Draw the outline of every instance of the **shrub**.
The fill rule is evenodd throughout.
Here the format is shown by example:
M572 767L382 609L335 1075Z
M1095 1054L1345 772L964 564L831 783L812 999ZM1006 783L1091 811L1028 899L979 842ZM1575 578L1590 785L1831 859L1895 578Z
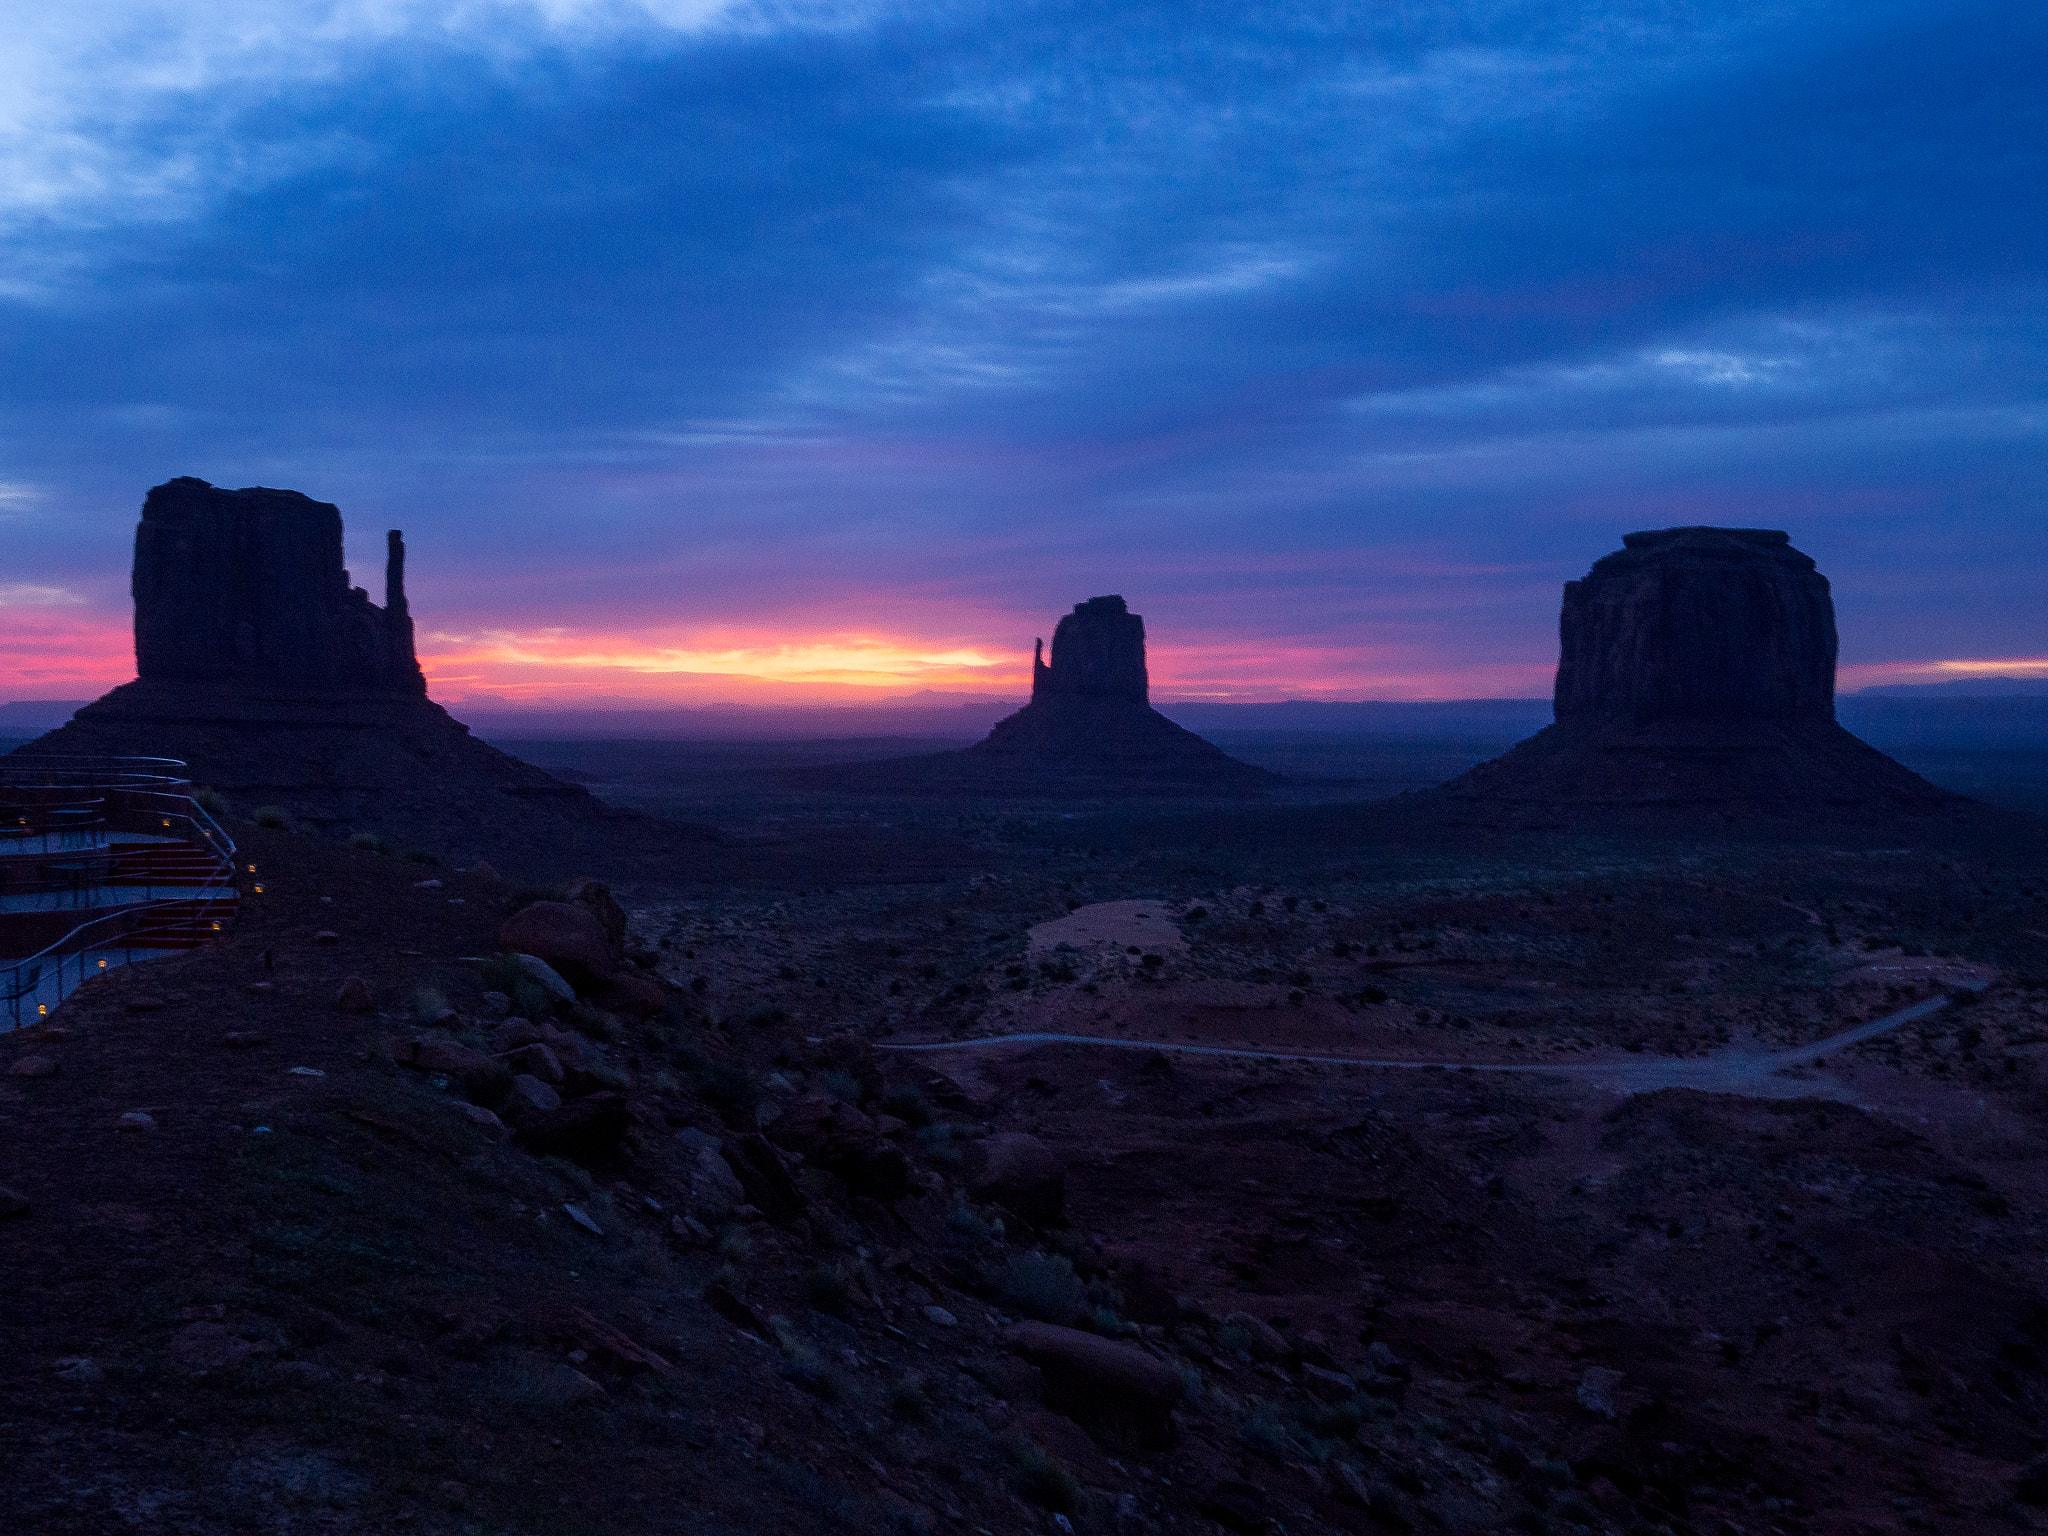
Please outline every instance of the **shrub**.
M389 844L380 834L369 830L359 830L352 834L348 842L352 848L385 856L389 851Z
M441 861L433 854L423 850L412 850L405 856L409 862L435 867L439 867Z
M252 819L257 825L271 830L290 831L293 827L293 822L289 812L285 807L273 804L259 807L253 812Z
M844 1382L819 1353L800 1337L785 1319L778 1317L771 1320L783 1353L783 1376L827 1402L838 1402L845 1394Z
M950 1167L958 1165L961 1160L961 1153L955 1144L958 1128L948 1123L927 1124L920 1129L917 1137L920 1149L927 1160L940 1166Z
M773 1006L765 1006L754 1009L746 1016L745 1022L748 1027L762 1029L773 1027L787 1022L790 1016L785 1009Z
M219 819L229 814L231 810L230 803L224 795L209 786L196 789L192 797L194 803L214 818Z
M1022 1497L1054 1513L1071 1514L1080 1507L1082 1490L1075 1478L1055 1459L1037 1446L1026 1444L1017 1453L1017 1490Z
M861 1099L861 1089L858 1080L849 1073L839 1070L832 1070L822 1074L821 1085L825 1093L834 1099L857 1105Z
M905 1085L890 1090L880 1101L881 1110L915 1128L921 1129L932 1124L933 1118L930 1108L919 1089L914 1086Z
M949 1230L976 1243L984 1242L994 1235L995 1228L962 1200L951 1208L946 1217L946 1223Z
M1067 1323L1084 1307L1085 1291L1068 1259L1038 1251L1020 1255L1005 1268L999 1287L999 1296L1007 1307L1029 1317L1053 1323Z

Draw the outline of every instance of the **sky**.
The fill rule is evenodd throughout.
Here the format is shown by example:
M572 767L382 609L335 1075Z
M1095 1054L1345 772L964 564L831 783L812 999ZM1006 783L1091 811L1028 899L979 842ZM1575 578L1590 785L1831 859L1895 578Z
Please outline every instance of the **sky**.
M1547 695L1560 588L1635 529L1698 522L1786 528L1835 584L1845 687L2048 670L2048 7L2027 3L1510 3L727 3L723 0L0 0L0 698L84 698L133 675L126 570L143 492L173 475L294 488L342 507L357 581L377 593L383 529L403 527L423 664L442 701L782 702L1026 691L1032 641L1078 600L1115 591L1147 618L1156 699L1401 698Z

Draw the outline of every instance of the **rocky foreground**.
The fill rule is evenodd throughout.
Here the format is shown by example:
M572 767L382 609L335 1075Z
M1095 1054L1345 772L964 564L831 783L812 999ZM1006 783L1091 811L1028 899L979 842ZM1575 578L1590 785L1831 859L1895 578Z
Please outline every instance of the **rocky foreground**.
M788 893L620 908L600 885L517 893L498 881L244 826L248 916L217 949L108 974L67 1005L57 1027L0 1038L0 1243L10 1295L0 1314L1 1446L11 1528L26 1531L1353 1531L1852 1532L2036 1527L2047 1391L2039 1237L2048 1194L2038 1130L2048 1012L2040 979L2001 973L1983 996L1835 1064L1812 1098L1762 1100L1674 1091L1616 1100L1538 1076L1373 1071L1102 1047L900 1054L885 1047L1061 1021L1127 1037L1247 1043L1348 1029L1360 1048L1562 1059L1595 1047L1708 1050L1726 1027L1794 1034L1926 994L1936 971L1897 951L1900 924L2004 925L2036 892L1989 867L1954 868L1953 906L1922 915L1874 895L1890 863L1803 911L1778 892L1679 879L1409 891L1198 889L1115 920L1169 925L1156 943L1091 947L1066 881L976 882L923 897ZM1058 920L1079 942L1034 947L1024 928ZM1643 1035L1602 1016L1628 987ZM1836 975L1823 991L1776 991L1785 976Z

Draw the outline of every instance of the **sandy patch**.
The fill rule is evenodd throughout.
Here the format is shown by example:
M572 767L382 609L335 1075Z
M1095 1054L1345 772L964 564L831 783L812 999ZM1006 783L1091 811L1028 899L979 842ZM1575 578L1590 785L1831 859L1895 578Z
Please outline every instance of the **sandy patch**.
M1035 954L1066 944L1080 950L1104 944L1122 949L1135 945L1146 951L1159 953L1186 952L1187 944L1163 902L1136 900L1094 904L1079 908L1062 918L1039 924L1029 929L1029 952Z

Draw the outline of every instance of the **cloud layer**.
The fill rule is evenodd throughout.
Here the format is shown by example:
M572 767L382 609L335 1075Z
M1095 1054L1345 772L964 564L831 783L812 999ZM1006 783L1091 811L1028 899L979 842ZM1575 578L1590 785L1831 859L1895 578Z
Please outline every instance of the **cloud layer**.
M1148 617L1169 686L1204 695L1539 692L1553 656L1557 587L1637 527L1704 521L1787 527L1835 580L1847 663L2048 656L2043 161L2048 19L2027 4L1275 6L254 3L84 4L36 19L0 131L0 335L19 364L0 377L0 570L7 582L77 594L118 633L131 522L143 488L174 474L293 486L339 502L363 551L386 525L408 529L419 611L449 635L550 636L562 657L809 657L903 686L930 686L929 656L1018 657L1076 599L1121 590ZM42 686L0 661L0 688Z

